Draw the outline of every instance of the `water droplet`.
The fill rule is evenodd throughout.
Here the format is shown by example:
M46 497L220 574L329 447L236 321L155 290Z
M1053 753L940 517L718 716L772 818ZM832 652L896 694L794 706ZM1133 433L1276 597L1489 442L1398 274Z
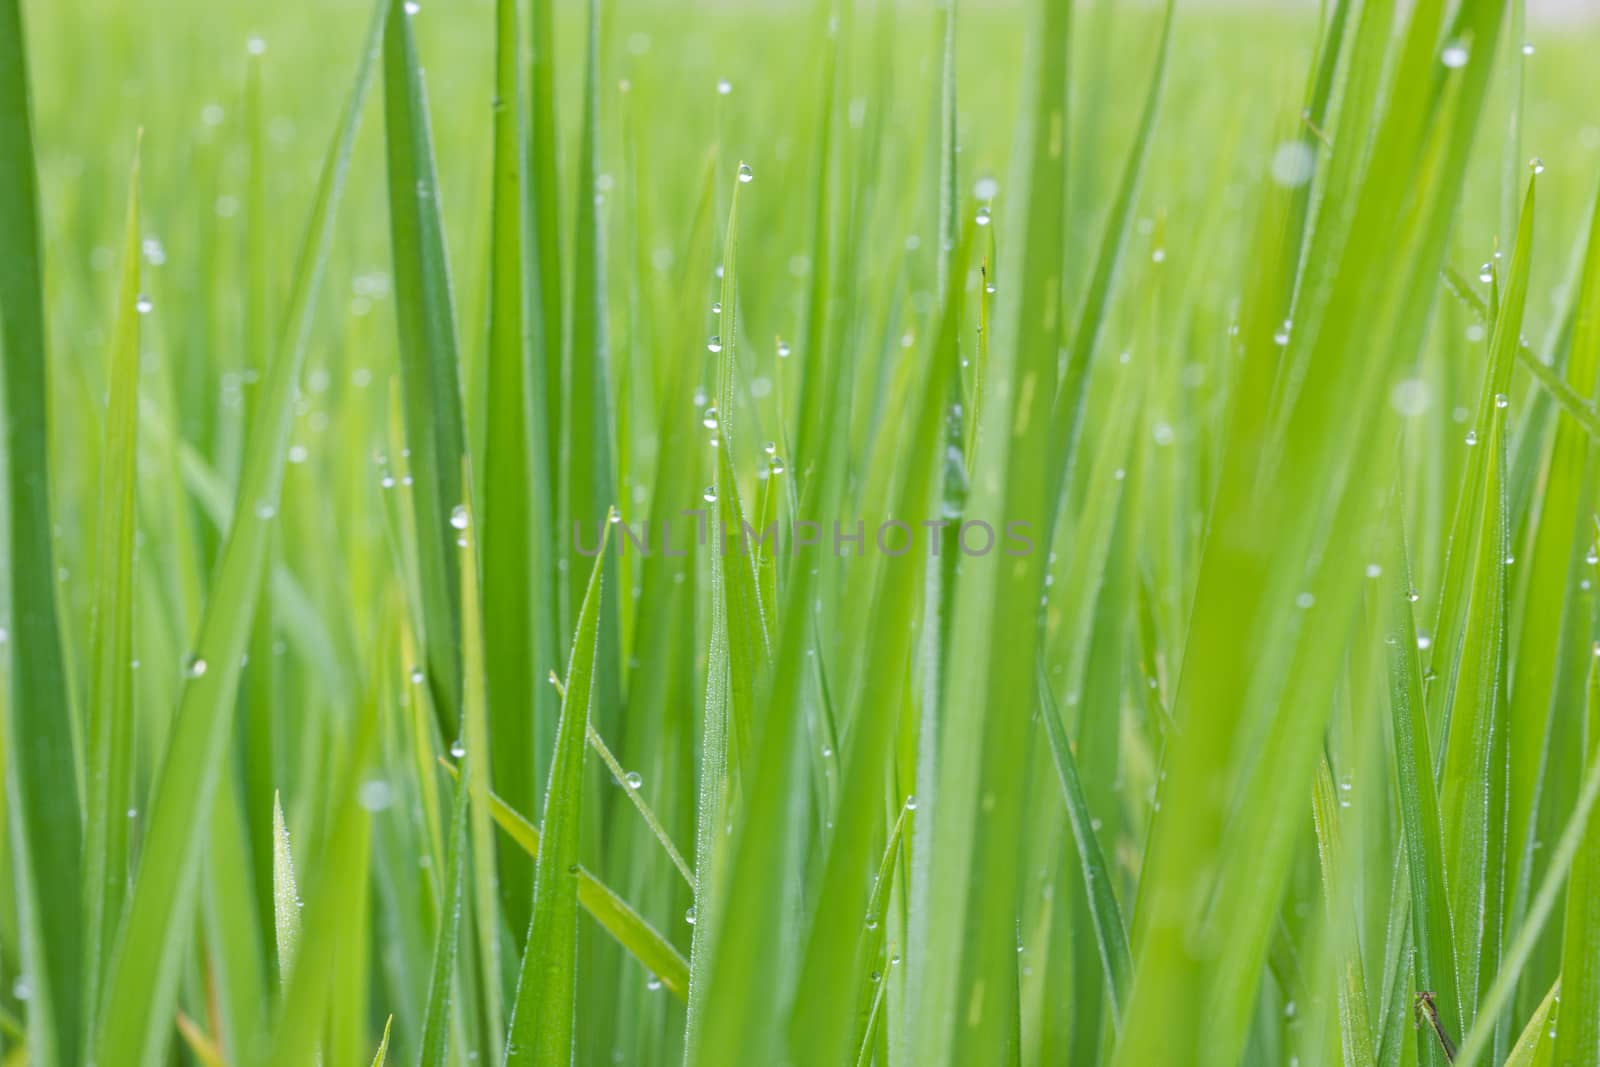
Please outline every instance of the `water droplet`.
M1463 43L1456 41L1449 44L1444 48L1441 54L1441 61L1447 68L1458 69L1466 65L1470 56L1469 50Z
M391 475L384 475L380 481L380 486L385 489L390 489L394 487L396 483L396 479Z
M775 474L782 474L786 470L785 465L781 457L773 456L769 462L770 473Z
M882 977L881 973L877 970L873 970L870 974L870 980L874 983L880 982Z
M1482 283L1487 284L1493 281L1494 275L1494 268L1492 262L1485 262L1480 268L1479 278Z
M405 14L413 16L421 12L420 4L414 0L407 0L404 6Z
M1283 1013L1286 1018L1293 1018L1297 1011L1297 1006L1294 1000L1288 1000L1284 1006Z
M1419 416L1427 410L1430 402L1430 391L1426 382L1417 378L1407 378L1395 384L1390 395L1390 403L1394 410L1403 416L1410 417Z
M1494 399L1496 409L1504 409L1508 407L1509 403L1509 399L1506 394L1500 393L1496 393Z
M259 36L253 35L247 39L247 52L252 55L261 55L265 53L267 49L267 44L264 39Z
M1544 173L1545 166L1541 158L1535 157L1530 160L1529 165L1531 172L1536 175Z
M276 510L275 506L269 501L263 501L258 503L255 511L256 516L260 519L265 520L269 520L275 516Z
M137 296L135 307L138 314L143 315L149 314L153 309L153 301L146 295L141 293Z
M207 669L207 662L201 657L196 656L190 658L185 668L185 672L189 678L198 678L204 675Z
M1152 262L1159 263L1163 263L1166 257L1166 252L1164 248L1157 247L1152 250L1151 255Z
M452 510L450 518L450 525L457 530L466 530L469 524L469 517L467 509L464 504L458 504Z
M726 79L720 79L717 84L717 91L719 95L729 95L732 91L732 85L730 81Z
M1465 442L1468 446L1472 446L1476 444L1478 440L1477 430L1473 429L1468 431L1465 437Z
M753 170L748 164L740 163L737 174L739 183L748 183L753 180Z
M308 457L308 449L303 445L291 445L287 451L286 457L289 463L294 464L302 464ZM410 484L410 479L406 478L404 484Z
M913 795L908 795L905 801L905 805L906 810L916 810L918 805L917 798Z
M722 349L722 344L719 335L714 334L708 339L707 348L711 353L719 353Z
M714 407L708 407L703 414L702 419L702 424L705 428L712 429L718 428L719 422L718 410Z
M657 975L651 974L647 977L646 986L647 990L654 992L659 991L662 987L662 981Z
M14 982L12 990L14 998L21 1001L27 1001L31 996L31 982L26 974L17 976Z
M1298 188L1309 183L1315 174L1316 158L1314 149L1301 139L1291 139L1280 143L1275 150L1270 165L1270 173L1274 182L1283 188Z
M415 666L410 669L409 679L412 684L422 684L425 679L425 674L423 669L419 666Z
M1290 340L1292 325L1292 320L1286 319L1278 330L1274 333L1273 338L1274 343L1280 347L1287 346Z
M865 921L866 929L870 930L874 930L879 926L878 921L875 915L868 914Z
M636 771L628 771L624 777L625 783L629 789L638 790L642 785L642 775Z
M702 495L705 502L715 502L717 498L716 490L714 485L710 485L705 488Z
M777 343L776 353L779 358L788 358L792 352L789 344L783 340L779 339Z
M695 907L691 905L685 912L685 921L692 926L696 921L696 911Z
M358 798L361 805L367 812L378 812L386 809L392 804L393 792L387 781L380 779L373 779L362 783L359 790Z
M772 456L776 454L776 450L777 444L773 441L768 441L764 444L763 449L768 456Z
M714 315L721 315L723 310L721 302L713 302L711 306L711 313Z
M1420 601L1420 594L1416 589L1412 588L1407 590L1406 597L1407 601L1413 603Z
M987 226L991 220L991 210L986 204L977 208L975 219L976 224L980 226Z
M1585 557L1585 562L1591 565L1600 564L1600 547L1591 546L1588 551Z
M1382 572L1380 564L1376 563L1370 563L1366 565L1365 573L1368 578L1376 578L1380 576Z
M463 758L466 754L466 747L461 739L457 739L450 745L450 754L457 759Z
M1308 591L1305 591L1298 594L1295 599L1296 606L1302 609L1309 609L1315 604L1315 595Z

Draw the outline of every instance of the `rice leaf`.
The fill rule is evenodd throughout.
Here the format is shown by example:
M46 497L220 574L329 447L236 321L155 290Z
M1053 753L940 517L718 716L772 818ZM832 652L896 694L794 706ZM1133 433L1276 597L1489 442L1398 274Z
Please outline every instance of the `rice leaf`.
M1600 817L1591 814L1568 879L1565 916L1562 928L1561 1007L1553 1063L1581 1062L1600 1048ZM1600 682L1592 668L1582 734L1586 764L1600 764Z
M384 1067L387 1058L390 1036L394 1016L389 1015L386 1019L382 1037L378 1048L373 1059L371 1067Z
M264 1062L272 1064L312 1064L318 1062L336 959L345 942L343 926L358 909L356 901L366 890L364 871L371 838L371 818L359 800L360 786L370 758L377 728L377 708L371 699L357 712L345 756L335 770L329 805L334 817L305 894L306 906L292 971L277 1019L270 1052Z
M607 521L582 605L570 655L536 861L532 921L523 955L506 1048L507 1067L570 1063L573 1054L577 968L578 850L583 798L582 793L585 744L593 700L601 585L611 524Z
M443 1067L448 1062L457 977L456 971L462 912L464 907L468 843L468 812L472 773L469 766L458 779L453 803L446 866L446 880L442 895L433 959L429 976L427 1004L421 1039L421 1067Z
M1115 883L1095 832L1096 820L1091 816L1071 743L1066 735L1061 715L1040 663L1037 686L1050 752L1061 786L1093 925L1093 935L1100 958L1114 1027L1120 1024L1122 1006L1131 980L1132 964L1125 922L1114 889Z
M57 613L52 536L44 269L28 69L20 0L0 2L0 227L9 250L0 259L0 343L5 434L3 570L8 575L6 612L12 637L9 704L4 713L6 774L17 874L21 950L33 990L28 1012L29 1047L33 1062L49 1065L77 1063L82 1043L84 941L79 912L83 869L83 833L79 794L80 773L71 730L71 701Z
M462 592L463 734L469 801L472 909L477 931L483 1003L489 1059L500 1060L504 1020L501 988L499 892L494 833L487 799L491 788L491 735L486 684L487 674L484 611L479 582L475 516L470 506L465 506L465 517L458 541ZM467 482L467 471L463 469L463 484Z
M154 788L141 862L110 966L104 1012L99 1023L97 1062L159 1063L170 1033L166 1026L175 994L182 923L193 895L203 829L228 732L236 683L264 568L271 517L276 512L295 392L306 349L313 306L331 239L333 210L341 191L382 25L380 6L365 39L355 78L324 164L285 313L278 350L263 389L260 417L249 433L232 525L225 539L161 773Z
M125 902L130 850L127 810L133 802L133 680L134 544L136 528L135 463L137 457L141 227L139 201L139 160L137 147L131 173L116 309L114 313L101 496L98 601L95 609L90 690L87 704L89 772L85 838L83 903L85 960L84 1012L87 1032L92 1034L106 957Z
M1412 602L1417 596L1411 584L1411 570L1402 531L1396 528L1384 569L1391 577L1383 586L1384 639L1387 649L1395 776L1406 857L1416 987L1439 995L1448 1022L1460 1033L1462 993L1459 980L1450 899L1446 890L1443 831L1417 650L1418 644Z
M422 636L428 680L441 730L447 737L459 737L461 696L459 567L451 523L454 511L465 499L461 477L465 446L454 310L427 100L409 13L416 7L401 0L389 0L384 31L384 101L391 246L405 416L420 575L424 629Z
M274 924L280 986L287 988L292 974L296 948L300 937L302 902L296 882L290 842L279 795L275 793L273 809L273 880Z
M1530 1018L1504 1063L1504 1067L1549 1067L1553 1063L1554 1043L1549 1032L1559 1024L1559 998L1561 986L1559 978L1552 986Z
M1522 970L1559 898L1589 827L1589 822L1600 794L1600 759L1590 758L1583 773L1573 808L1568 816L1537 892L1532 897L1522 926L1510 941L1501 958L1500 970L1481 999L1476 1020L1464 1037L1454 1063L1459 1067L1475 1067L1493 1039L1496 1021L1512 995ZM1587 701L1586 723L1595 721L1595 707L1600 706L1600 680L1596 679L1592 669Z
M529 188L524 100L516 3L498 0L496 7L493 218L490 276L488 401L482 496L483 631L491 737L490 764L496 789L520 811L532 812L539 802L537 767L542 765L555 710L548 690L538 684L540 666L557 662L551 612L550 475L545 445L546 383L534 353L543 340L534 337L537 320L529 301L535 275L526 202ZM525 927L532 893L532 862L504 842L497 853L501 901L514 928Z
M688 983L688 966L682 955L625 901L581 865L577 871L579 904L652 974L681 999L686 996ZM491 813L497 825L529 857L538 857L541 838L540 831L492 792L489 799Z

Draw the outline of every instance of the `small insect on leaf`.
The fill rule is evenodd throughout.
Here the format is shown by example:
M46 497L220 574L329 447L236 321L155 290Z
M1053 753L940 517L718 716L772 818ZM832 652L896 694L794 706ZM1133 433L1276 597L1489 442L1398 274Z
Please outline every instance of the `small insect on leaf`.
M1456 1045L1445 1029L1439 1017L1436 994L1431 991L1417 991L1414 1001L1415 1025L1419 1029L1426 1020L1436 1036L1446 1061L1454 1062L1456 1051Z

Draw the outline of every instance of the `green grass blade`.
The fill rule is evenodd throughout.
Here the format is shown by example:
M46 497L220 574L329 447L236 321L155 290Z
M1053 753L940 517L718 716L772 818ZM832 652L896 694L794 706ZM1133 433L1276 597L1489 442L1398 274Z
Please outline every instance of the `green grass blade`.
M1459 1028L1461 997L1449 897L1445 888L1444 839L1418 657L1409 561L1401 531L1396 528L1384 570L1393 577L1383 585L1385 637L1389 662L1388 677L1398 803L1406 854L1417 988L1438 993L1446 1019Z
M616 757L600 735L591 724L587 736L588 744L600 757L617 784L624 789L632 805L646 824L690 889L694 887L693 872L652 808L639 793L639 786L636 776L624 771Z
M1015 902L1017 894L1025 797L1017 767L1024 765L1031 720L1014 695L1019 681L1031 698L1047 545L1018 558L965 559L955 593L949 648L960 650L945 679L931 790L918 786L926 802L914 851L929 851L928 890L911 917L910 951L923 973L912 988L908 1035L912 1060L932 1065L992 1058L1005 1046L1016 1022ZM1026 133L1016 151L1022 188L1013 218L1020 261L1015 270L1000 269L1001 285L998 336L1009 336L1009 345L992 344L978 454L972 464L969 514L1002 518L1047 539L1059 489L1050 412L1058 389L1058 355L1065 332L1059 310L1068 254L1066 226L1070 3L1044 0L1030 24L1036 36L1035 60L1025 84ZM1009 625L1020 629L1003 640L995 632ZM986 871L982 880L964 874L974 868Z
M1583 398L1584 383L1593 381L1593 362L1580 357L1568 361L1567 376L1575 385L1561 378L1560 369L1545 363L1529 344L1521 343L1516 353L1522 365L1544 389L1592 440L1600 440L1600 414L1595 410L1594 402ZM1485 301L1472 290L1469 282L1455 270L1447 267L1442 275L1449 289L1463 302L1479 325L1490 325L1489 309ZM1582 293L1593 294L1595 281L1600 273L1587 265L1596 261L1597 229L1591 215L1589 254L1586 258ZM1575 344L1574 351L1580 354L1593 349Z
M577 873L578 887L577 891L578 903L625 949L680 999L686 998L688 983L688 965L683 956L622 898L581 865ZM489 799L491 815L503 832L528 856L536 858L540 850L541 832L496 795L491 792Z
M82 825L78 790L79 770L70 729L70 695L58 623L52 547L46 344L42 249L29 82L20 0L0 2L0 226L9 249L0 259L0 318L5 434L4 569L9 577L7 611L14 649L10 657L10 699L4 715L8 806L23 929L20 942L33 989L28 1015L30 1059L45 1066L74 1063L81 1057L83 933L80 923Z
M1325 756L1318 766L1312 800L1325 904L1328 910L1328 938L1343 943L1337 945L1339 960L1338 1008L1340 1043L1345 1067L1369 1067L1375 1060L1366 986L1358 944L1355 938L1357 917L1353 908L1342 907L1339 902L1349 899L1344 839L1339 823L1337 792L1328 762Z
M390 1036L394 1016L390 1015L386 1019L382 1037L378 1048L373 1059L371 1067L384 1067L387 1058Z
M921 551L885 559L874 591L862 675L852 701L852 727L841 762L846 774L836 810L852 817L836 820L820 887L831 914L813 923L799 982L810 993L797 1001L791 1025L791 1046L832 1062L849 1055L849 1004L871 992L870 974L879 969L875 931L880 915L871 899L870 871L879 836L892 831L864 813L879 810L880 798L893 790L890 774L892 747L908 697L913 632L921 607L917 599L927 573ZM911 415L903 429L901 453L909 457L890 513L908 517L932 514L934 476L943 458L944 404L959 363L959 341L964 310L962 293L979 227L969 222L951 259L950 279L913 394L907 397ZM748 1039L733 1059L765 1059L762 1047ZM909 550L917 541L909 531L904 536Z
M1595 456L1596 435L1578 419L1558 419L1544 466L1536 527L1531 536L1531 572L1519 637L1512 690L1511 787L1507 834L1510 863L1508 920L1515 925L1525 907L1541 864L1535 845L1552 810L1565 804L1570 777L1556 769L1572 764L1563 754L1580 750L1581 724L1566 710L1578 705L1592 656L1587 639L1591 626L1589 606L1566 592L1580 585L1589 569L1586 557L1595 537L1590 508L1600 467ZM1595 395L1600 352L1600 216L1591 215L1580 285L1576 286L1574 332L1564 380L1545 368L1554 382L1553 397L1568 396L1593 418L1593 409L1581 398ZM1533 605L1561 605L1557 610L1534 610ZM1533 982L1524 982L1524 998Z
M1551 857L1538 891L1532 898L1523 924L1512 939L1503 955L1499 972L1481 1000L1476 1020L1465 1036L1455 1062L1456 1067L1474 1067L1484 1055L1493 1039L1496 1021L1512 995L1522 971L1566 884L1567 876L1585 839L1600 791L1600 759L1590 758L1585 768L1573 806ZM1586 722L1594 721L1600 701L1600 681L1591 673Z
M717 363L717 423L716 474L714 485L713 529L729 531L741 549L725 553L714 542L711 560L713 594L723 593L727 649L728 719L736 753L729 766L736 769L752 751L756 693L760 690L770 658L769 634L755 571L754 552L743 550L747 521L735 471L735 385L738 344L737 218L740 187L745 184L745 164L740 164L728 215L722 265L720 346Z
M496 109L494 116L493 234L489 320L489 390L481 513L485 652L492 738L491 767L496 790L520 811L533 812L539 803L540 723L554 720L554 705L539 682L539 667L557 662L551 625L549 475L545 446L545 382L534 364L529 299L532 272L524 207L528 191L516 3L500 0L496 6ZM514 929L526 927L532 894L532 861L512 847L498 851L502 903Z
M1600 1054L1600 816L1591 814L1568 880L1563 935L1561 975L1561 1012L1554 1054L1555 1064L1578 1063ZM1600 766L1600 683L1592 670L1582 735L1587 764Z
M428 107L408 6L403 0L390 0L384 35L384 96L391 245L407 441L411 473L425 626L422 636L429 682L441 731L449 738L459 737L461 692L459 568L451 523L454 509L464 501L461 468L465 447L454 311Z
M139 158L136 150L130 181L120 280L113 322L101 498L98 593L91 644L91 682L87 709L89 763L84 862L84 1031L92 1035L105 962L124 905L130 860L127 810L133 800L133 556L136 526L135 467L137 452L141 227L139 200Z
M1559 978L1552 986L1530 1018L1505 1062L1503 1067L1551 1067L1552 1063L1561 1062L1553 1060L1555 1042L1549 1035L1552 1029L1556 1029L1559 1037L1559 1016L1561 985Z
M1093 934L1101 961L1114 1026L1120 1025L1122 1011L1132 974L1132 963L1125 922L1115 894L1115 881L1101 848L1071 745L1041 662L1037 684L1044 723L1052 759L1060 782L1094 927Z
M530 312L533 316L534 357L533 375L543 375L544 439L535 438L534 447L544 453L544 461L553 481L561 476L562 400L563 306L562 262L559 211L559 135L555 99L557 41L554 24L555 0L533 0L530 6L530 101L528 139L527 223L530 236L530 255L534 269ZM552 606L549 621L556 619Z
M696 825L694 899L697 921L691 938L689 1010L685 1041L691 1063L699 1054L709 1006L709 980L713 957L712 937L720 918L722 879L724 875L727 809L740 758L748 760L753 748L753 713L759 666L765 659L767 637L750 557L742 552L723 553L720 541L730 526L742 537L744 515L733 470L731 437L737 305L736 264L738 200L741 181L735 180L723 245L721 306L724 321L710 343L718 354L716 388L718 449L711 493L712 543L709 555L710 620Z
M294 967L276 1023L268 1064L314 1064L320 1061L319 1053L338 952L347 946L345 927L352 914L359 914L358 897L367 891L365 874L371 835L371 819L358 798L376 732L377 709L371 699L357 713L346 753L335 771L336 782L328 795L332 821L306 893L306 908ZM123 1062L113 1057L103 1062Z
M472 907L477 929L480 975L488 1050L484 1053L491 1062L500 1061L504 1027L500 941L501 923L494 833L487 799L491 788L491 734L486 686L487 673L484 613L479 580L474 516L469 506L458 542L462 592L463 732L468 780Z
M167 1045L183 929L178 918L189 915L204 825L226 740L235 688L266 560L271 518L276 513L295 393L307 346L313 308L331 238L333 211L342 188L382 26L381 5L364 41L354 82L324 164L285 314L278 350L263 390L260 418L250 430L232 522L223 547L161 774L155 786L141 862L112 963L104 1013L99 1026L97 1062L154 1065Z
M1441 773L1440 808L1446 835L1445 863L1451 892L1462 1003L1459 1012L1462 1030L1473 1021L1475 1001L1498 962L1506 864L1503 838L1507 798L1507 643L1508 559L1511 555L1510 515L1506 490L1506 410L1497 398L1505 395L1515 350L1520 341L1532 250L1533 190L1530 184L1508 285L1495 331L1476 425L1467 442L1485 439L1483 453L1467 465L1465 477L1483 477L1482 489L1464 483L1460 499L1481 501L1476 554L1451 705ZM1465 543L1452 549L1471 551Z
M268 1036L268 968L248 852L248 834L240 787L226 780L219 783L210 819L210 832L203 889L203 928L215 1004L213 1015L218 1040L233 1062L246 1066L260 1063Z
M1176 0L1168 0L1165 6L1154 65L1134 139L1101 240L1089 284L1070 343L1064 377L1055 397L1050 420L1059 438L1053 446L1057 468L1056 481L1058 499L1066 480L1087 395L1085 386L1092 356L1104 326L1109 301L1128 240L1129 228L1153 134L1165 81L1176 10Z
M281 804L281 796L275 793L273 808L273 894L275 939L280 986L287 988L292 975L296 950L301 932L301 911L302 903L296 881L289 835Z
M507 1066L567 1064L572 1060L577 982L577 874L586 736L593 704L602 577L612 524L607 521L583 599L570 656L536 862L532 920L520 972L506 1052Z
M468 766L465 776L458 778L452 808L451 825L446 862L446 880L439 910L438 927L428 985L427 1005L421 1040L420 1067L443 1067L449 1060L451 1028L456 987L456 967L466 879L468 842L468 811L472 772Z

